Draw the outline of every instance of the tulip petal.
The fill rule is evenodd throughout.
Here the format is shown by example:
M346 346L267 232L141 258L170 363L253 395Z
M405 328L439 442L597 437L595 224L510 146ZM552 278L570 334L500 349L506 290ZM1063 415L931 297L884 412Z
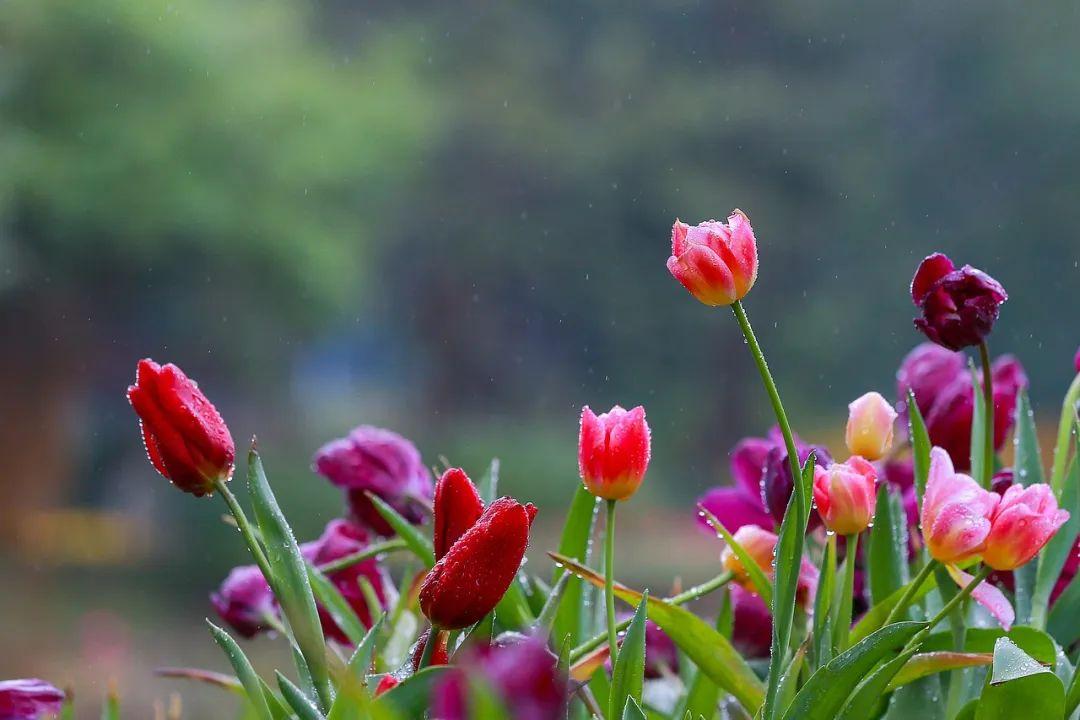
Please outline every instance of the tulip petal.
M711 489L700 498L698 503L719 519L724 526L733 532L744 526L752 525L769 528L774 526L774 519L764 509L760 500L744 493L741 488L724 487ZM711 534L715 532L706 520L698 514L697 520L700 526Z
M924 259L918 268L912 282L911 291L913 301L916 306L921 305L935 283L943 277L954 270L955 266L949 258L941 253L934 253Z
M971 597L988 611L999 623L1006 632L1010 630L1015 619L1015 611L1001 590L991 583L984 581L972 591ZM960 588L965 588L973 580L973 576L961 570L954 565L948 563L947 568L950 575Z

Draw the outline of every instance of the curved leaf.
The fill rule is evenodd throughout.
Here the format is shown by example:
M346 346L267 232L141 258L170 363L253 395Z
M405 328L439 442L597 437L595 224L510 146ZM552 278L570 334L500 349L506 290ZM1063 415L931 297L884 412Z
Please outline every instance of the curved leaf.
M1029 656L1007 638L1000 638L995 645L992 675L979 700L974 716L975 720L1014 720L1019 717L1056 719L1064 717L1065 703L1065 692L1061 681L1048 669Z
M326 720L314 703L298 688L280 672L276 672L277 681L283 697L296 714L299 720Z
M420 560L430 569L435 563L433 544L418 528L407 520L381 498L370 492L366 492L366 495L382 518L390 525L399 537L413 553Z
M909 584L891 594L888 598L870 608L852 629L849 638L849 643L855 643L867 637L876 630L880 629L893 609L901 599ZM928 576L917 590L912 600L914 602L921 600L936 584L933 577Z
M208 625L215 641L223 650L237 675L237 677L245 692L248 700L259 718L266 720L273 720L258 676L255 672L250 662L237 643L226 631L207 620Z
M561 555L576 559L584 564L587 560L587 555L599 500L590 493L582 484L578 483L563 529L558 551ZM585 589L580 579L573 579L566 589L553 626L552 634L559 644L566 636L571 638L571 646L578 646L586 637L582 611ZM553 584L557 584L561 576L567 572L564 568L556 566L552 578Z
M755 590L767 606L772 605L773 590L772 583L758 564L726 528L718 518L700 503L697 508L708 523L723 539L735 555L742 566Z
M624 636L613 668L611 692L609 702L609 717L617 717L621 709L631 700L638 704L641 700L644 681L645 655L645 626L648 598L648 592L646 591Z
M925 422L915 400L914 393L910 389L907 394L909 429L912 446L912 456L914 468L914 483L917 501L920 509L928 477L931 446L927 429Z

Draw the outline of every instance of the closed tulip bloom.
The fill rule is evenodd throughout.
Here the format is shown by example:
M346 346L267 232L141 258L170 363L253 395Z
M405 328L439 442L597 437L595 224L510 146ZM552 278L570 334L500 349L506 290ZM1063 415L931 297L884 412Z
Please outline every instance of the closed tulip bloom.
M758 526L746 525L733 534L734 539L747 553L754 562L771 578L775 573L774 562L775 550L778 539L777 535ZM801 563L797 591L797 600L804 604L812 601L818 585L819 575L817 568L804 556ZM724 569L732 573L736 581L750 591L754 591L754 587L741 561L730 547L725 547L721 557L721 564Z
M979 345L991 331L998 317L1000 305L1008 299L1007 293L997 280L967 264L958 270L947 256L936 252L922 261L912 281L911 291L914 304L922 310L922 316L914 320L915 326L933 342L953 350Z
M813 487L814 501L826 527L842 536L856 534L866 529L872 521L875 509L877 473L874 467L865 458L854 456L845 463L834 463L827 469L816 466Z
M923 501L920 520L924 542L931 556L944 563L959 563L983 553L991 528L991 519L999 501L998 495L981 487L969 476L955 472L951 458L942 448L934 447L931 451L931 461Z
M845 437L847 447L852 454L873 461L881 459L891 450L897 413L890 403L878 392L869 392L849 404L849 415Z
M628 411L619 406L598 416L586 405L581 414L579 442L579 470L585 486L593 495L608 500L623 500L633 495L641 484L649 463L651 448L650 430L646 421L644 407L638 406Z
M911 350L902 361L896 375L897 381L897 395L902 407L906 405L906 397L909 390L914 394L916 404L924 418L928 415L935 400L959 377L967 374L966 360L963 354L930 342L923 342Z
M433 546L436 560L441 559L460 536L475 524L482 514L484 509L483 503L475 486L465 472L459 468L450 468L442 475L435 486L434 506L434 527Z
M201 496L212 493L216 482L230 479L234 468L235 446L229 430L221 416L195 383L173 364L159 365L148 358L138 362L135 383L127 389L128 400L139 417L146 452L154 467L182 491Z
M0 720L33 720L58 714L62 707L65 696L61 690L40 679L17 679L13 680L0 681Z
M250 638L271 629L271 624L278 615L278 607L272 591L261 571L256 565L235 567L228 575L217 592L211 594L211 603L220 617L231 626L234 631L243 637Z
M420 609L435 627L446 630L462 629L479 621L494 608L514 580L527 548L529 528L537 510L531 504L523 505L512 499L504 497L493 502L473 525L452 543L425 578L419 591Z
M741 210L736 210L729 216L727 224L713 220L690 226L677 220L672 229L672 253L667 262L668 271L699 301L710 306L726 306L742 299L751 289L756 279L758 267L756 240L748 217Z
M1048 485L1040 483L1025 487L1014 484L1005 491L991 518L991 526L983 555L984 562L996 570L1013 570L1029 562L1045 545L1070 516L1069 512L1059 509L1054 493Z

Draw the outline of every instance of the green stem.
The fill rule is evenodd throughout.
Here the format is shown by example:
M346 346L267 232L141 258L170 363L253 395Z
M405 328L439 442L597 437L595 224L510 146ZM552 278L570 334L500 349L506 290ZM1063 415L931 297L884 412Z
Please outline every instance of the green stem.
M858 547L859 535L856 533L846 536L843 584L841 590L841 600L836 617L834 628L834 643L836 654L846 649L851 623L853 601L854 575Z
M252 526L236 497L231 491L224 479L219 478L214 484L216 490L220 493L235 521L248 547L267 582L272 584L274 577L270 569L269 562L260 543L258 531Z
M922 568L911 583L907 587L895 606L889 614L882 626L891 624L898 621L903 618L914 597L939 562L931 558Z
M994 408L992 370L988 346L985 340L979 344L979 350L982 367L983 381L982 385L984 405L984 456L981 483L984 488L989 489L994 472Z
M797 448L790 425L776 386L761 348L758 342L741 301L736 301L731 307L739 324L758 369L783 435L789 459L794 487L802 509L807 509L807 499L804 495L801 483L801 469Z
M434 649L439 643L443 631L433 625L429 633L417 667L417 672L429 666L434 653Z
M1071 437L1073 425L1075 421L1077 405L1080 400L1080 374L1078 374L1071 384L1064 398L1055 448L1051 478L1051 486L1057 496L1060 500L1063 487L1069 453L1069 441Z
M664 602L674 605L682 605L702 597L728 584L734 577L732 573L725 572L703 583L664 600ZM594 636L573 649L569 654L569 661L573 663L602 644L607 638L607 633L603 632ZM616 626L618 631L624 631L629 625L633 618L628 618Z
M617 633L615 615L614 592L614 549L616 500L608 500L605 530L605 595L607 619L607 631L611 662L613 667L617 656Z
M406 543L400 539L392 539L373 544L361 551L340 558L322 565L318 566L319 570L328 575L353 566L369 559L385 553L406 548Z
M942 620L968 598L977 586L983 582L994 570L985 564L968 584L949 600L919 633L913 637L905 647L905 651L916 648L934 628Z

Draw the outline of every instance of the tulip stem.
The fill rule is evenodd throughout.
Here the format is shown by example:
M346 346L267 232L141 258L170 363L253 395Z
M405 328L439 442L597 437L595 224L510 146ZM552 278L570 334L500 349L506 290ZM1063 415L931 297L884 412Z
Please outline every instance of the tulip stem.
M979 349L983 378L982 388L983 392L984 418L984 454L981 483L985 489L990 489L994 472L994 409L993 386L991 363L988 346L985 340L980 342Z
M607 619L607 633L611 659L613 667L617 656L617 634L614 599L614 549L616 500L609 500L607 502L607 511L605 529L604 561L605 565L605 595Z
M883 625L884 626L891 624L898 621L903 618L907 610L921 587L939 562L931 557L927 562L920 570L914 579L907 586L903 594L887 617Z
M918 634L914 636L905 647L905 651L917 649L918 646L933 629L939 623L968 598L978 585L988 578L993 571L989 566L983 565L975 576L949 600Z
M1065 472L1067 467L1067 461L1070 454L1069 442L1076 417L1077 405L1080 400L1080 373L1078 373L1069 388L1064 398L1055 448L1051 478L1051 486L1060 501L1064 485Z
M239 502L228 486L224 479L220 478L214 481L214 488L220 493L235 521L246 543L256 562L268 583L273 585L273 575L267 558L260 543L258 532L250 523Z
M840 601L833 630L835 651L838 654L846 649L851 624L853 601L855 567L859 538L858 532L846 536L844 570Z
M432 625L417 667L417 672L429 666L434 653L434 649L440 641L443 631L435 626Z
M803 510L808 507L801 480L801 470L799 457L793 434L776 385L765 358L741 301L737 300L731 306L753 357L768 395L785 441L796 495Z
M375 543L361 551L337 559L319 566L318 569L325 574L331 574L355 565L384 553L407 548L406 543L400 539L394 539Z

